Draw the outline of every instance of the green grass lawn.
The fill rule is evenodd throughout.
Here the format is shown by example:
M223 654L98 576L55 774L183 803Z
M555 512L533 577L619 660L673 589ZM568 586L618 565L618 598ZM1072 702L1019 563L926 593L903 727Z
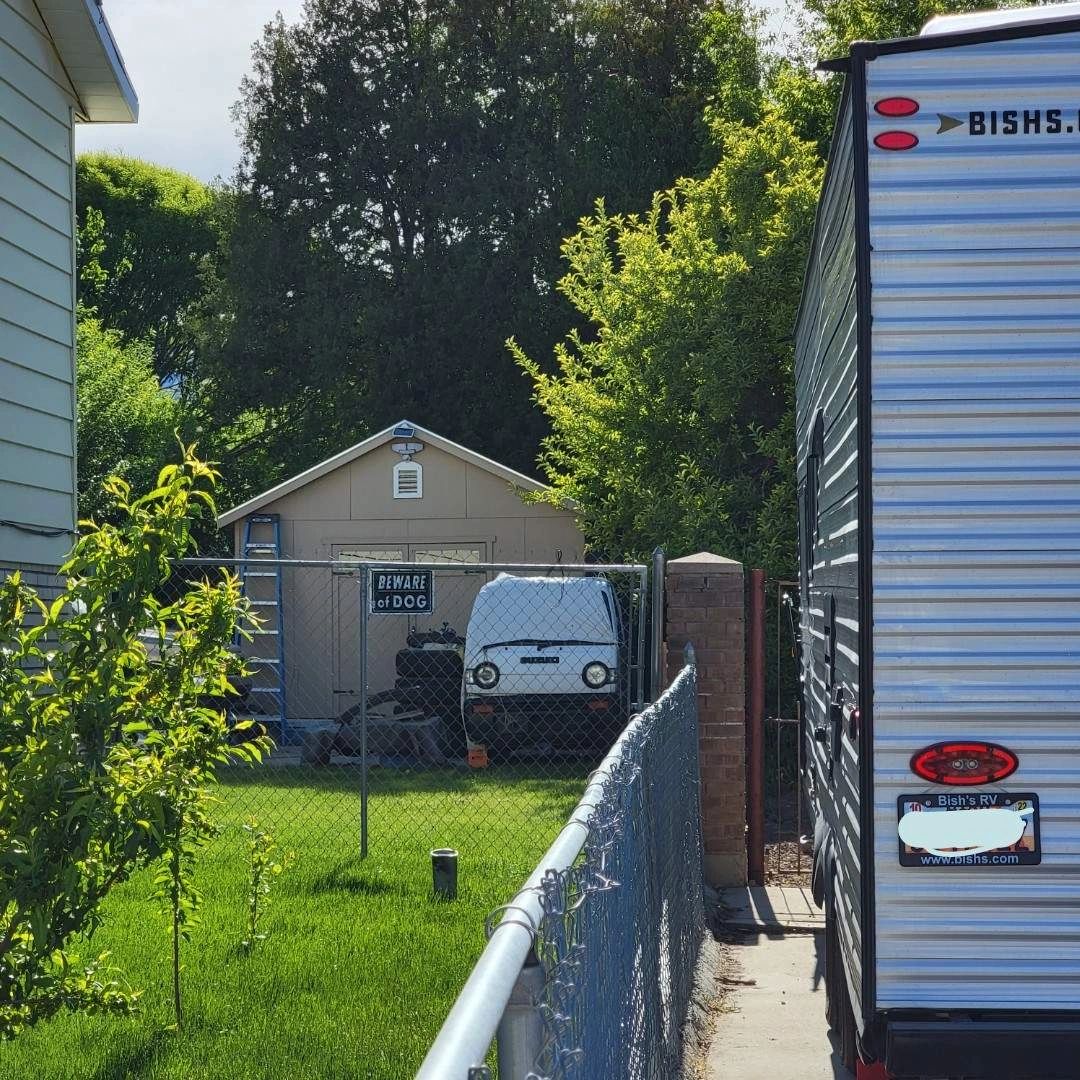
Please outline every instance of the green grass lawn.
M372 773L369 858L358 858L359 812L355 770L266 769L231 775L220 787L222 836L205 851L198 881L206 896L202 925L184 955L185 1025L173 1033L166 924L149 895L148 875L127 883L107 903L108 920L85 951L108 949L132 985L144 989L140 1016L130 1020L62 1015L0 1049L0 1076L6 1080L179 1080L269 1078L300 1080L412 1077L483 945L483 917L494 907L509 900L554 837L582 791L585 767L565 767L555 778L540 780L504 767L479 773L444 771L409 776L388 770ZM240 824L252 812L298 860L276 884L264 927L270 936L249 955L240 948L245 926L247 865ZM432 900L429 850L436 845L460 849L459 899L451 904Z

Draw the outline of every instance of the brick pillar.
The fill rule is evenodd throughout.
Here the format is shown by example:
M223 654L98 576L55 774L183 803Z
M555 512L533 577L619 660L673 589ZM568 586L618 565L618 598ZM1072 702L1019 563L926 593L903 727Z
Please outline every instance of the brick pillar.
M747 881L746 842L746 684L744 571L740 563L706 552L670 561L667 565L665 633L668 681L681 669L683 646L688 640L695 648L698 670L702 828L706 881L714 886L744 885Z

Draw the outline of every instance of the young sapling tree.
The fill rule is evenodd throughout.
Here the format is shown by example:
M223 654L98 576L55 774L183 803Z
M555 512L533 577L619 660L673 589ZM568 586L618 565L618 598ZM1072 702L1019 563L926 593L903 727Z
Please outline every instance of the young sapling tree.
M270 833L261 827L257 819L251 817L243 827L248 837L249 877L247 920L247 936L240 944L246 949L251 950L257 941L265 940L267 934L259 930L260 922L268 905L273 880L291 866L295 858L294 853L286 852L279 860L276 856L277 845Z
M202 514L212 514L215 472L185 448L181 463L163 468L152 491L136 499L121 479L106 482L118 524L81 523L82 534L62 569L60 594L48 604L15 573L0 583L0 1037L9 1038L64 1009L127 1013L138 998L109 968L107 954L85 961L75 953L75 941L89 939L102 920L102 902L137 870L166 857L166 866L188 874L196 846L209 835L208 803L215 767L233 761L258 761L271 743L250 730L237 745L219 703L231 692L230 677L240 673L242 661L229 646L248 621L247 605L236 577L223 572L191 581L174 602L162 600L176 561L190 550L192 526ZM176 897L182 931L194 903L186 885Z

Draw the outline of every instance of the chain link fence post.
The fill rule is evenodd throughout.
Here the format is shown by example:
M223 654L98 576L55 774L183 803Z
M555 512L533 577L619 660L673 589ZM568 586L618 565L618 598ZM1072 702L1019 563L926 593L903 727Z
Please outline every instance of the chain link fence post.
M629 698L633 712L640 712L645 706L648 700L648 683L647 665L650 661L648 655L648 623L649 571L647 566L641 566L637 588L636 611L637 624L634 633L636 637L633 671L634 677Z
M663 690L665 594L666 554L663 548L658 546L654 551L652 557L651 623L650 678L649 694L650 700L655 701L659 698Z
M496 1035L497 1047L498 1075L509 1080L522 1080L531 1072L544 1043L545 1028L539 1002L545 983L545 973L534 953L530 952L529 957L519 974Z
M359 707L360 780L361 791L360 822L361 828L360 859L366 859L368 854L368 763L367 744L368 658L368 618L370 579L370 569L362 567L359 574L360 611L359 616L359 678L360 684Z

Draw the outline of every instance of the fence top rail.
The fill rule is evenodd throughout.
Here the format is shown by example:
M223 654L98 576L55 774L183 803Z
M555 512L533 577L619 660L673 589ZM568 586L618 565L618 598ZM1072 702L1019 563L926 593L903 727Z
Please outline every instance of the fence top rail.
M447 561L397 562L347 559L323 560L271 559L257 556L231 557L193 557L176 560L174 566L225 566L241 564L255 564L288 567L319 567L337 569L347 568L351 570L364 568L381 569L414 569L418 567L476 572L519 571L541 571L553 574L563 571L578 573L598 573L609 572L642 574L648 569L644 564L530 563L493 562L473 563Z
M613 769L623 758L632 736L647 722L645 714L633 716L596 771L592 773L582 797L563 828L511 902L502 908L503 916L491 931L489 941L469 976L416 1075L415 1080L465 1080L471 1068L482 1064L492 1043L521 969L526 963L543 915L540 885L548 871L560 873L568 869L580 855L588 838L590 821ZM693 647L687 646L687 663L663 696L674 695L687 678L694 663ZM644 712L658 707L653 703Z

